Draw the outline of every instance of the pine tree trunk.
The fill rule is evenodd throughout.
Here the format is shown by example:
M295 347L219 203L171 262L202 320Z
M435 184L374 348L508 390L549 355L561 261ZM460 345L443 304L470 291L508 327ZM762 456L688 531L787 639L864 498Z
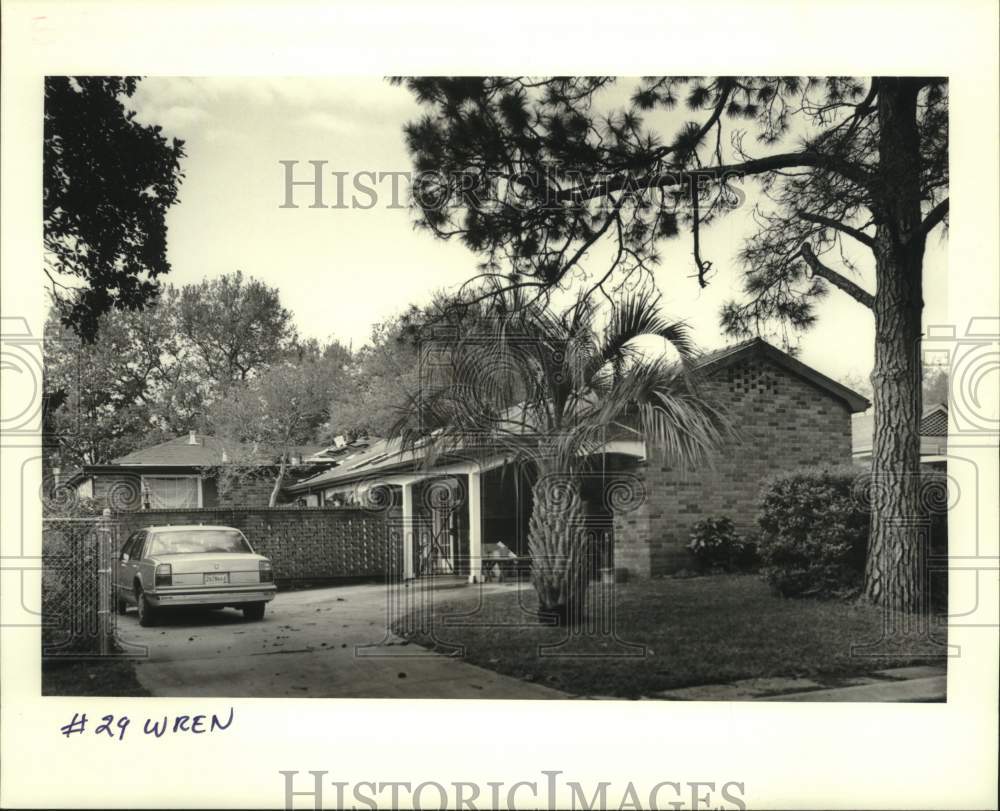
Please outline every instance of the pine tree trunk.
M916 89L910 79L880 79L879 94L880 148L879 190L881 202L876 213L876 257L877 287L873 305L875 321L875 362L872 376L874 419L871 497L872 507L864 592L867 599L892 611L913 612L923 607L923 544L926 534L921 531L920 482L921 355L922 271L925 238L921 232L919 140L916 125Z
M541 612L555 617L559 625L577 625L583 622L589 578L586 568L586 537L579 482L566 474L555 474L540 467L537 479L532 487L533 507L529 523L529 548L532 558L532 581L538 595Z

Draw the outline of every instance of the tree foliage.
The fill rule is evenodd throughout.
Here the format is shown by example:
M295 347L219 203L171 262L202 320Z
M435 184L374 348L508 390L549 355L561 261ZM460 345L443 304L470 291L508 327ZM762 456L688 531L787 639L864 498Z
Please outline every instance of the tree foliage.
M637 82L627 96L611 77L559 77L536 80L518 77L401 78L428 113L407 125L404 136L418 174L413 197L420 225L445 239L457 238L483 257L483 273L511 285L547 289L587 276L589 291L636 282L660 263L659 243L689 229L692 241L693 275L703 287L711 281L719 264L701 256L700 230L747 200L743 179L756 176L764 193L754 211L758 228L738 258L744 270L745 303L729 305L722 315L723 326L732 333L745 333L772 319L807 328L815 319L814 302L827 291L826 280L857 298L868 295L852 278L857 267L844 238L872 243L874 225L887 214L897 190L878 160L880 81L846 77L648 77ZM947 214L947 81L929 78L917 80L920 165L914 168L928 231ZM611 261L584 275L587 253L604 241L612 247ZM844 256L846 273L837 273L821 263L825 254Z
M63 322L89 343L96 337L101 316L112 310L137 310L154 301L158 290L157 278L169 272L165 213L177 200L178 187L182 178L183 141L164 138L159 127L140 124L122 101L135 94L137 77L80 77L50 76L45 79L43 170L43 213L45 268L57 298Z
M132 450L161 442L192 429L211 431L210 409L237 380L249 379L277 363L321 353L320 347L296 340L288 311L281 306L277 290L237 274L181 288L164 285L155 301L142 310L112 310L97 318L97 340L88 344L61 322L58 306L53 308L47 326L45 344L46 431L58 439L66 465L105 463ZM224 334L219 324L243 325L232 334ZM268 344L255 345L258 336L267 336Z
M179 329L192 346L205 375L219 384L246 380L296 344L297 337L290 312L281 305L279 291L255 279L245 279L241 271L183 287L179 304Z
M300 447L314 440L320 427L329 418L329 406L344 371L333 356L326 357L316 352L305 351L293 360L276 364L246 382L229 388L225 396L215 402L209 417L216 435L228 441L229 459L219 469L220 481L257 474L262 461L274 464L277 470L269 506L275 506L284 478Z

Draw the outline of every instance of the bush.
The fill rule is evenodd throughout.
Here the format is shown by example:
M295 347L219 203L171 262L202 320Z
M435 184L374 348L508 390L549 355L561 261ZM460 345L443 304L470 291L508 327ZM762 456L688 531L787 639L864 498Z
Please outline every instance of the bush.
M758 522L761 532L758 551L762 578L783 596L849 596L857 592L862 582L867 544L869 514L863 499L858 497L859 470L855 466L824 469L806 469L777 476L766 482L762 493Z
M736 533L733 523L728 517L704 519L695 524L690 535L690 542L687 547L695 559L698 570L704 572L715 570L734 571L746 571L753 567L756 559L756 544L743 538Z

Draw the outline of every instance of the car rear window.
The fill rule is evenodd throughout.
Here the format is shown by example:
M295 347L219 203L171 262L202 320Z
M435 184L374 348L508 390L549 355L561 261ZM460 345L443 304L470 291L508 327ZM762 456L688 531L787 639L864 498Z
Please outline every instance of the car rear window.
M241 533L234 530L192 530L190 531L176 531L157 534L151 539L147 555L164 555L198 553L248 553L252 551Z

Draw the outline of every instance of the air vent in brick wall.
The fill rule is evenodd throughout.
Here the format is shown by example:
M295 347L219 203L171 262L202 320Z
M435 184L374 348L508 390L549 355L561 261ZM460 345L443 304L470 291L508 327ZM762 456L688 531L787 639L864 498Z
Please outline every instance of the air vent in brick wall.
M774 396L778 390L777 378L770 369L755 363L747 363L728 368L727 374L729 393L733 395L763 394Z

